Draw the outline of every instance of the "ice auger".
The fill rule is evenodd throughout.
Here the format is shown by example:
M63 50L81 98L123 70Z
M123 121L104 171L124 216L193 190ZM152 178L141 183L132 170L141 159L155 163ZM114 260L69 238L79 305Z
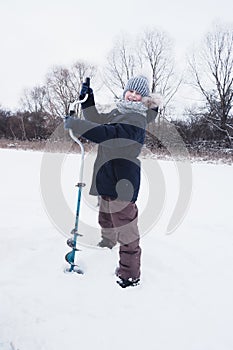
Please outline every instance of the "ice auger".
M71 265L65 269L65 273L74 272L78 273L83 275L83 271L80 268L75 262L75 256L77 251L80 251L77 247L77 238L82 235L78 232L79 218L81 198L82 190L85 185L83 182L84 157L84 148L81 141L74 135L71 129L69 129L69 133L72 139L79 145L81 152L81 162L79 175L79 179L77 184L78 192L76 212L74 229L71 231L72 237L67 240L67 245L73 249L66 254L65 258L67 262ZM88 94L81 100L76 100L70 103L69 108L69 115L71 116L77 113L77 108L78 104L85 102L88 98ZM85 84L90 85L90 78L86 78Z

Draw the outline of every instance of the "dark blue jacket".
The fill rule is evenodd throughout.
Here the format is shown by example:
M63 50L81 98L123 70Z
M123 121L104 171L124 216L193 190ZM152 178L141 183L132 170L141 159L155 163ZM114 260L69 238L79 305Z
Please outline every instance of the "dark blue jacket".
M137 198L140 185L140 160L138 159L145 137L145 131L147 123L147 118L141 114L133 112L122 114L116 109L107 114L98 112L95 106L82 110L85 120L77 119L72 119L69 126L74 132L93 142L99 144L96 159L95 161L90 194L95 195L108 196L112 198L128 201L135 202ZM153 111L153 117L157 116L157 111Z

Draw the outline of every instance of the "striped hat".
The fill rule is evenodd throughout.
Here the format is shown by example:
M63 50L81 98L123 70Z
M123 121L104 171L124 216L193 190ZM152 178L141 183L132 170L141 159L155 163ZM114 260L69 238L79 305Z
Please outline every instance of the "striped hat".
M144 76L140 76L142 75L135 77L134 77L128 80L128 81L124 89L123 96L124 97L126 92L131 90L134 91L138 92L142 97L149 96L150 92L149 88L149 84L148 79Z

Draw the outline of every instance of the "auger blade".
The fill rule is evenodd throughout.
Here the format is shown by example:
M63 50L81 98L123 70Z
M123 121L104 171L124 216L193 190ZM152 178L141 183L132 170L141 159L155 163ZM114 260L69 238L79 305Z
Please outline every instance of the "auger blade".
M77 266L79 265L73 265L69 267L67 267L64 269L64 273L73 273L84 274L83 270L82 270Z
M82 251L80 249L76 248L76 244L74 240L71 238L70 237L67 241L67 245L72 248L74 249L72 250L78 251Z
M72 229L71 234L74 235L81 237L83 237L83 235L79 233L78 233L76 229Z
M66 261L71 265L75 265L74 262L74 251L73 250L69 252L65 255L65 257Z

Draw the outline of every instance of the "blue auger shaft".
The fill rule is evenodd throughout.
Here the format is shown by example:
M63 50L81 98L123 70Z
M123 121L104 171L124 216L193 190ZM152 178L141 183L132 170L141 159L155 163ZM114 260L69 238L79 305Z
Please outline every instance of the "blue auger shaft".
M80 168L79 181L77 185L78 189L77 207L76 210L75 225L74 229L72 231L73 235L72 246L72 251L70 252L66 255L66 259L70 265L70 267L69 272L70 272L74 271L75 263L75 254L78 249L77 248L77 237L81 235L78 232L79 219L80 209L81 198L82 188L86 185L82 182L83 180L84 156L84 148L81 142L73 133L71 129L70 128L69 133L72 139L80 146L81 152L81 164ZM77 104L84 102L88 98L88 94L87 93L83 100L79 101L78 100L73 102L72 107L71 104L69 109L70 115L76 114L75 113ZM86 83L89 87L90 83L90 78L86 78Z
M74 263L75 259L75 255L77 248L76 249L77 243L77 239L79 235L78 230L79 219L80 207L81 199L82 185L79 185L78 196L77 203L76 216L75 223L75 227L73 231L74 236L73 237L73 243L74 243L72 251L70 255L70 261L71 265L70 268L70 272L73 271L75 265Z
M81 184L77 186L79 186L78 194L77 205L76 213L75 226L75 235L77 231L78 232L79 216L80 211L81 197L82 189L83 185Z
M77 185L78 189L77 207L76 209L75 226L73 230L72 229L73 238L72 251L66 255L66 260L70 263L70 267L69 271L72 272L73 271L75 266L76 266L74 262L75 260L75 255L77 250L77 239L80 235L78 231L79 221L80 208L81 200L82 188L86 185L81 181L83 181L83 177L84 159L84 148L80 140L75 137L71 129L70 131L70 135L75 142L79 144L81 151L81 164L80 168L79 181Z

